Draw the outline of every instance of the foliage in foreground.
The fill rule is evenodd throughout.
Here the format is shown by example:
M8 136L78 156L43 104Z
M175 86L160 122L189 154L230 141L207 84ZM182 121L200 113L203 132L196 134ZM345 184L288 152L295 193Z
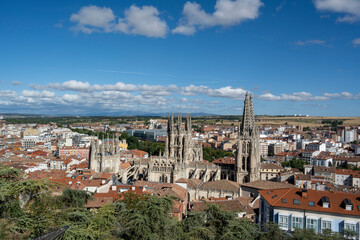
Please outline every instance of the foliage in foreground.
M64 240L85 239L128 239L133 240L138 239L142 240L161 239L195 240L206 239L211 240L215 239L226 240L238 239L261 240L275 239L286 240L315 239L319 240L344 239L341 235L328 232L317 234L309 230L297 230L291 235L285 233L279 229L277 225L271 224L266 225L261 229L255 224L246 219L238 219L235 213L221 210L218 205L208 205L206 211L191 213L182 221L176 221L170 214L172 207L173 199L169 197L160 198L150 195L142 195L126 194L123 200L106 205L95 211L90 211L84 206L93 197L86 192L77 190L67 189L59 196L51 196L51 189L53 185L46 181L22 180L20 170L0 166L0 239L29 239L40 236L68 225L69 229L58 239ZM353 233L347 233L349 237Z

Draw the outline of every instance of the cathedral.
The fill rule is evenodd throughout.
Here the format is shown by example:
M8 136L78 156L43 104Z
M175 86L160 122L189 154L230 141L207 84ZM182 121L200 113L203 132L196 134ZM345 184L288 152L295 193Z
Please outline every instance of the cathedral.
M235 164L236 182L241 183L250 182L260 180L260 144L259 133L257 128L255 124L255 118L253 108L253 102L252 95L246 94L244 104L242 122L239 128L239 135L237 143L237 148Z
M114 138L111 143L108 137L106 142L102 140L101 145L99 140L95 142L94 140L91 141L90 150L89 168L94 171L99 172L117 172L120 167L120 155L119 140Z
M119 143L117 139L110 143L109 138L105 144L104 139L100 145L99 141L91 142L89 168L97 172L103 171L117 174L119 180L124 183L131 181L140 179L157 182L172 183L181 178L196 178L204 181L202 182L220 180L222 173L222 166L216 165L203 160L203 152L202 143L194 141L192 134L191 116L186 116L184 124L182 116L178 116L176 121L173 115L168 120L167 129L167 133L164 153L157 156L152 156L147 159L134 160L125 170L122 166L121 168ZM245 97L242 122L239 126L235 165L231 170L225 170L234 177L235 182L241 183L258 180L260 179L260 163L259 134L255 122L252 96L247 93Z

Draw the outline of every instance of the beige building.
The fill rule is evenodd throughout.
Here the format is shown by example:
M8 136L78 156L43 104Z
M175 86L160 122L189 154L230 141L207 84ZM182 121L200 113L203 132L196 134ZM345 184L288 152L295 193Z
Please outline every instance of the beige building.
M240 197L240 184L232 181L226 180L216 180L218 181L204 182L198 182L198 186L194 181L190 184L189 185L189 197L190 201L205 199L216 198L224 198L233 199L237 197Z
M279 175L282 170L284 170L284 169L281 165L274 163L265 163L261 165L260 172L261 176L261 180L273 181L277 181Z
M35 128L31 127L30 128L26 128L21 134L23 136L21 136L22 138L26 136L39 136L40 132Z

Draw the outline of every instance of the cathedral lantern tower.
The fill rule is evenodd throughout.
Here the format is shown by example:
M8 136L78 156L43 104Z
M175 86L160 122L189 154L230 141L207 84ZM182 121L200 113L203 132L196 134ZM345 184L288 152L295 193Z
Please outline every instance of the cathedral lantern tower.
M235 165L236 171L236 182L241 183L253 181L260 180L260 146L259 133L257 128L255 124L255 119L253 107L253 102L252 95L246 93L244 103L242 122L239 128L239 135L237 145L237 149Z

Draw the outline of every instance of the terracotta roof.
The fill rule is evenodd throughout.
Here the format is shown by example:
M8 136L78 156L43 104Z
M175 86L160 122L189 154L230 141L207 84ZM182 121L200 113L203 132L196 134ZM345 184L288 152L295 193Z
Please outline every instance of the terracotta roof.
M295 176L294 174L294 179L297 180L305 180L310 181L311 180L311 176L306 174L296 174Z
M355 172L353 170L347 169L337 169L336 172L336 174L341 175L351 175Z
M295 186L291 184L285 183L276 182L263 180L259 180L257 181L250 182L243 184L241 184L241 186L258 189L261 190L276 189L291 188L295 188Z
M123 170L124 170L131 166L131 163L129 162L123 162L125 163L121 163L120 166Z
M314 166L314 172L326 172L335 173L336 171L336 167L330 167L318 166Z
M313 211L326 212L349 215L353 215L360 216L360 212L359 208L360 204L360 195L358 194L325 191L311 190L307 190L307 197L303 197L302 190L295 188L291 188L287 189L280 189L268 191L266 190L260 190L259 192L262 196L271 206L282 207L286 208L308 210ZM343 200L348 199L353 203L353 210L346 210L343 205ZM321 198L326 197L330 202L330 207L326 208L322 207ZM299 199L299 204L294 204L294 199ZM310 206L308 202L313 202L315 206Z
M140 180L138 181L136 181L134 185L134 186L138 186L154 188L154 189L161 183L157 182L153 182Z
M187 191L182 187L175 184L167 183L163 184L160 184L156 187L156 191L153 192L153 194L160 197L167 196L173 196L183 201L187 200L186 199Z
M188 183L188 180L190 179L185 178L182 178L178 179L174 182L179 183Z
M203 182L203 183L199 185L200 190L201 189L218 190L230 192L238 192L240 187L240 184L232 181L226 180L218 180L216 181Z
M216 159L213 161L212 162L212 163L217 164L226 164L235 165L235 158L233 157L226 157L224 158Z
M343 161L356 162L360 162L360 157L356 157L350 156L352 157L346 156L338 156L334 157L334 160L337 161Z
M198 187L202 182L203 181L198 179L192 178L190 179L188 179L188 188L190 188L194 189Z

